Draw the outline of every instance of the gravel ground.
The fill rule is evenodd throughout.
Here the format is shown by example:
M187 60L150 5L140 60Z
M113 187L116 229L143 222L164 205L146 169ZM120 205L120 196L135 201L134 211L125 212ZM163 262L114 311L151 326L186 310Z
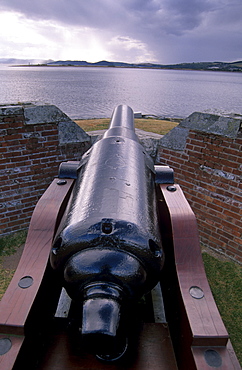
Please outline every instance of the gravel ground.
M16 252L12 255L3 257L1 258L2 262L1 264L3 269L14 270L16 269L22 254L24 248L24 244L18 248Z

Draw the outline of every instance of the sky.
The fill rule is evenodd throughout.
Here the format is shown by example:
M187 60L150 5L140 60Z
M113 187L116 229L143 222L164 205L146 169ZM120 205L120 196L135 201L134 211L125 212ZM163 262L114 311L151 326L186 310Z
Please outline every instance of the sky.
M242 0L0 0L0 58L13 58L43 60L85 60L89 62L96 62L101 60L131 62L148 62L166 64L206 61L221 61L228 62L242 60Z

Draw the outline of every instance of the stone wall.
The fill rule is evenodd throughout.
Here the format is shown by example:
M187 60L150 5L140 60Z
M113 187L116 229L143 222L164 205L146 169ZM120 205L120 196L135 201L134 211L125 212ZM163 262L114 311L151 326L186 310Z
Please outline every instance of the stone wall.
M171 166L174 170L176 182L180 184L197 218L201 242L205 245L220 252L241 263L242 259L242 196L241 192L242 168L242 146L241 117L225 117L195 112L183 121L160 140L157 158L157 162Z
M1 180L0 209L1 214L0 231L1 235L27 228L34 208L39 198L51 182L54 177L58 175L58 169L60 162L68 160L79 160L84 152L90 147L90 137L68 117L56 107L51 105L39 105L31 104L0 106L0 176Z

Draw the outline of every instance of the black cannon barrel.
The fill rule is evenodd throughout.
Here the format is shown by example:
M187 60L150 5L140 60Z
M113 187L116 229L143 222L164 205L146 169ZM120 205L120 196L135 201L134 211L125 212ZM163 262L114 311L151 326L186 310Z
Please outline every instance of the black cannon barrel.
M82 335L87 337L98 338L97 343L106 342L108 348L116 338L122 314L122 307L127 301L140 298L144 294L153 288L158 281L164 260L158 226L155 189L155 174L153 162L144 150L135 133L133 112L130 107L121 105L115 109L108 129L104 135L83 157L78 168L78 175L69 204L66 211L66 218L54 241L50 257L52 267L61 273L68 293L74 299L82 303ZM100 335L104 340L100 340Z

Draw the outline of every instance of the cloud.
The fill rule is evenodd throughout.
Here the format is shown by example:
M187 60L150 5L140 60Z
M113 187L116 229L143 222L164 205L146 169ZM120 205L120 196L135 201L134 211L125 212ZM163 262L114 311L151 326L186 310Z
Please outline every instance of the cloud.
M122 58L126 61L131 63L135 61L137 63L146 61L149 62L156 62L155 56L154 54L145 43L141 42L140 40L134 39L128 36L115 36L108 42L108 46L112 51L114 56L120 55L120 58Z
M124 28L133 32L136 30L136 34L145 29L160 31L173 34L178 34L196 27L200 24L205 16L211 12L220 12L220 10L226 10L228 21L231 14L234 21L234 16L230 10L233 6L237 9L241 1L219 0L125 0L116 2L112 0L90 0L86 1L72 0L1 0L1 8L7 10L19 12L29 18L36 20L52 20L60 22L66 25L87 26L92 28L120 30Z
M111 58L114 60L131 61L157 61L163 63L172 63L186 61L209 60L216 59L231 60L232 55L234 59L242 59L241 35L242 27L241 17L242 11L242 0L124 0L120 1L106 0L90 0L86 1L74 0L1 0L0 7L0 12L15 15L23 29L23 22L32 31L36 38L26 36L26 45L33 46L37 43L42 47L46 44L45 54L51 52L50 58L63 57L75 57L79 59L83 55L84 59L94 60L96 55L97 60ZM11 42L16 47L21 44L24 48L24 44L17 36L15 40L9 29L9 50L11 49ZM4 36L7 41L8 35ZM63 47L67 50L64 53Z

